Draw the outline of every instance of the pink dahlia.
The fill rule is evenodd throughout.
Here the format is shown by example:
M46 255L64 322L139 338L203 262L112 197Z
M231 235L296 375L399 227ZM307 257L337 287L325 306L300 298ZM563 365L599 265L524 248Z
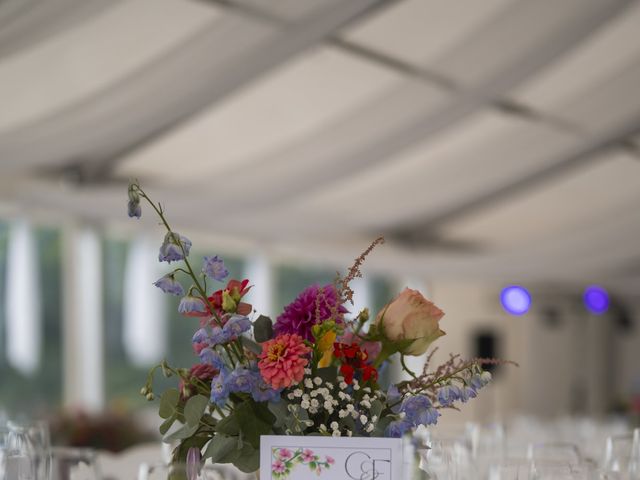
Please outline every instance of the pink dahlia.
M319 301L318 317L316 319L316 312L317 300L321 288L317 285L310 286L300 293L294 301L285 307L284 311L277 319L274 327L277 334L286 333L297 334L309 341L314 341L311 328L316 324L321 323L326 320L332 318L332 311L336 311L339 317L333 319L341 323L343 314L348 312L342 305L337 305L338 301L335 287L329 284L322 287L322 296Z
M259 356L260 360L258 366L262 377L266 383L270 385L275 389L285 388L298 383L304 378L304 369L308 362L307 356L312 350L305 344L302 337L296 334L282 334L273 339L262 343L262 352Z

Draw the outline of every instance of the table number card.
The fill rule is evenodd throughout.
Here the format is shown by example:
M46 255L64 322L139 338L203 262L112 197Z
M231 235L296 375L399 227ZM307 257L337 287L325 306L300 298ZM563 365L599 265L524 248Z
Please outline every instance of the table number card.
M319 478L321 480L402 480L403 452L403 444L401 439L376 438L353 438L310 436L262 436L260 455L260 480L303 480Z

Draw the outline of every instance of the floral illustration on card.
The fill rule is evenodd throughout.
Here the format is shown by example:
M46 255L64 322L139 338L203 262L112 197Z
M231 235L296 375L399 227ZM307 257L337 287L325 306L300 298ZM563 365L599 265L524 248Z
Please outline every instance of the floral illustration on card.
M332 457L327 455L323 458L310 449L306 448L300 448L293 450L285 447L283 448L272 448L272 478L279 480L284 480L288 478L294 468L300 465L305 466L311 471L319 476L323 471L328 469L333 465L335 461Z

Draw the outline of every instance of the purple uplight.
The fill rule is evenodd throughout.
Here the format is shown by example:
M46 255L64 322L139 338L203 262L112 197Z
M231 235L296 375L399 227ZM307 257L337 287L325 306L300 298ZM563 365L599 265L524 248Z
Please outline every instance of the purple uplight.
M502 291L500 297L503 308L509 313L513 315L521 315L525 313L529 310L531 303L531 297L528 291L523 287L514 285L506 287Z
M608 309L609 305L609 295L605 289L597 285L591 285L585 289L583 296L584 303L587 310L592 313L598 315L605 313Z

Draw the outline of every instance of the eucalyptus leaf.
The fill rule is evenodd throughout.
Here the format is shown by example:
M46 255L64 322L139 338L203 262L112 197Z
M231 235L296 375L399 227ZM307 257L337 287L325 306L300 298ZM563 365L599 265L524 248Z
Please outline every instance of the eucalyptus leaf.
M231 436L236 436L240 433L240 428L237 417L237 409L234 413L219 421L216 427L216 431L223 434Z
M211 458L212 463L224 463L225 458L238 449L238 437L234 437L221 434L217 434L211 439L203 456L205 458Z
M284 428L286 419L290 416L290 412L289 412L287 407L288 405L286 401L282 400L278 402L268 402L268 408L275 418L274 427L279 428Z
M272 433L272 423L260 418L258 407L253 401L245 401L237 407L234 413L237 418L238 423L244 439L252 446L259 450L260 442L260 436Z
M191 426L198 425L200 420L204 413L209 402L208 398L202 395L197 395L190 398L187 402L184 409L184 414L187 424Z
M159 413L159 417L166 419L174 415L175 412L180 399L180 395L178 389L167 389L162 395L160 400Z
M173 441L186 439L194 435L198 428L198 424L192 426L185 423L184 425L169 435L165 436L163 440L167 443L173 442Z
M174 416L172 416L163 421L159 428L159 431L161 435L165 435L171 427L177 418Z
M223 463L232 463L240 470L245 473L252 473L256 471L260 468L260 453L259 449L254 449L249 443L245 442L242 449L236 451L232 454L228 456L228 462Z
M254 323L253 327L253 331L255 340L259 343L267 341L273 338L273 325L272 320L268 317L261 314Z

